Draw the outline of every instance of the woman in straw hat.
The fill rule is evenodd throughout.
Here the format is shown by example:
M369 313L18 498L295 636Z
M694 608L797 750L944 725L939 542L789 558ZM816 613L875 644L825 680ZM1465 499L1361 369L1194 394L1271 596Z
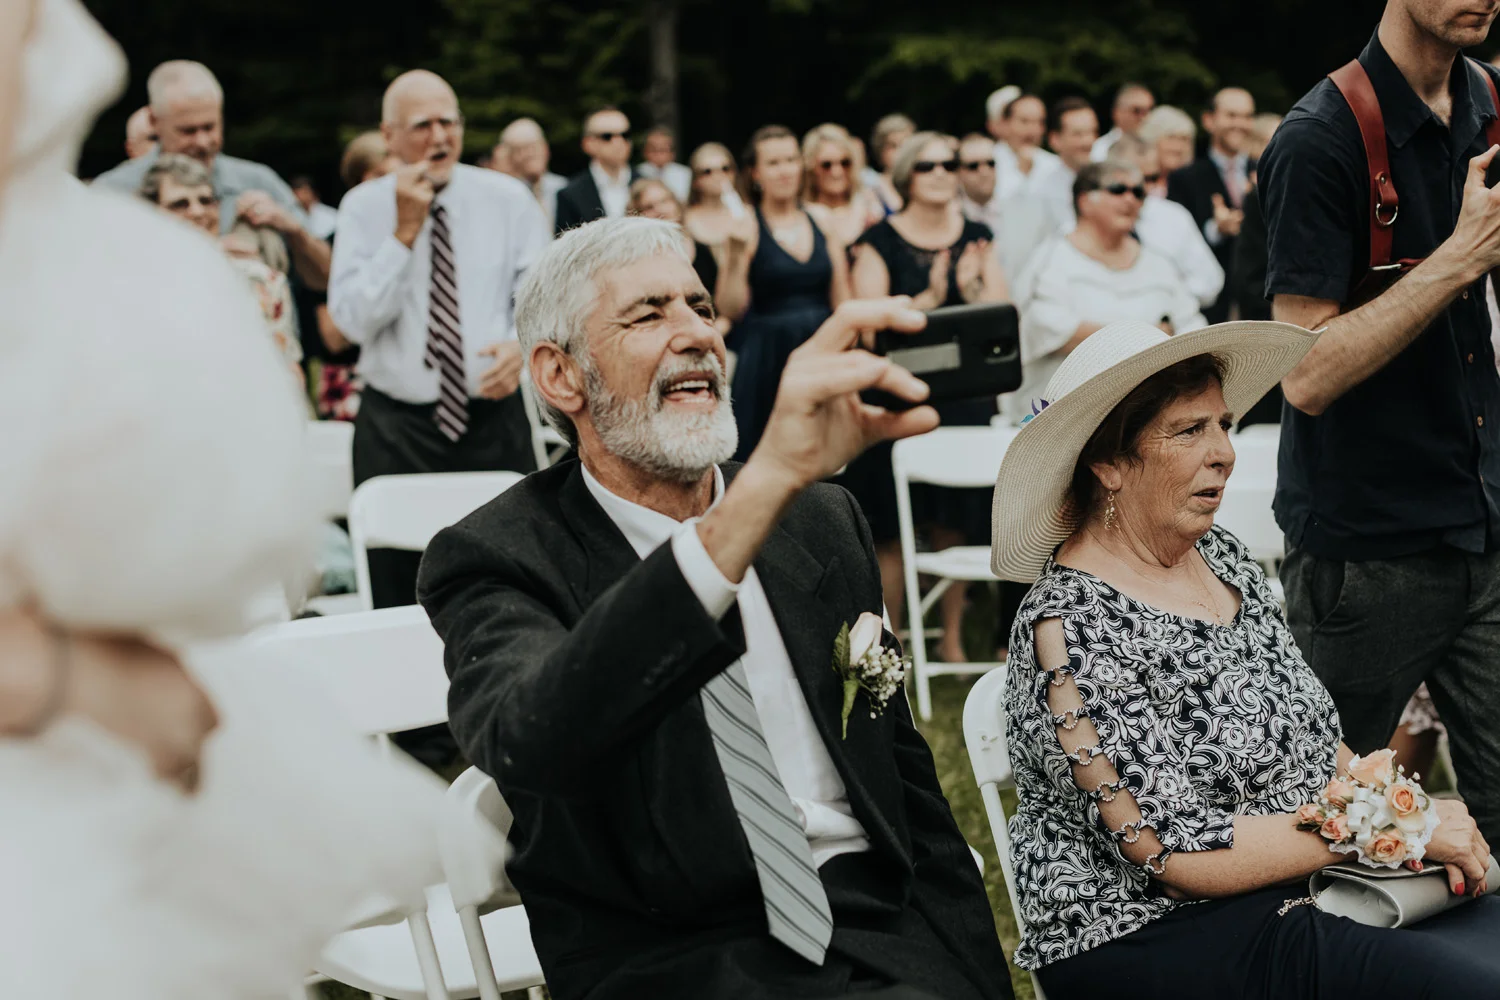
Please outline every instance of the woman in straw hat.
M1023 936L1014 961L1036 973L1051 1000L1119 993L1157 998L1212 996L1263 997L1500 995L1500 901L1487 896L1400 931L1373 928L1296 903L1311 872L1341 859L1317 833L1298 829L1297 810L1314 799L1349 763L1333 702L1298 652L1263 572L1234 537L1213 522L1234 465L1232 423L1299 361L1316 335L1281 323L1224 324L1172 337L1145 323L1118 323L1095 333L1065 360L1003 460L995 492L993 569L1001 578L1034 583L1012 630L1006 725L1019 802L1010 833ZM1425 861L1445 864L1452 889L1471 894L1484 890L1490 850L1460 802L1443 801Z

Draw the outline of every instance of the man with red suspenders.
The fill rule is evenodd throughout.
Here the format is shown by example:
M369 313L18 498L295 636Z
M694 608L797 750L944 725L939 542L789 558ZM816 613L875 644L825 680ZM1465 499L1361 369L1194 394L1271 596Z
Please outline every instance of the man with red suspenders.
M1269 246L1266 291L1277 319L1326 332L1287 379L1275 510L1289 547L1282 571L1289 623L1300 647L1334 696L1349 745L1363 754L1389 742L1407 700L1425 680L1447 727L1460 791L1486 838L1500 843L1500 381L1490 340L1483 281L1500 263L1500 191L1485 187L1485 173L1500 140L1494 70L1461 56L1461 49L1484 42L1500 0L1388 0L1378 29L1360 57L1315 86L1289 113L1258 164Z

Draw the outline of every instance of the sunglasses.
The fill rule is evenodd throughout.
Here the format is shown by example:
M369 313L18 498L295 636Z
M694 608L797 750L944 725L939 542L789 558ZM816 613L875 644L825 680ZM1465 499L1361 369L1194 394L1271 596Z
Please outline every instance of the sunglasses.
M1132 186L1117 182L1103 186L1098 189L1112 195L1119 196L1129 193L1134 196L1137 200L1144 201L1147 195L1146 187L1142 184Z
M823 171L831 171L835 166L840 167L847 171L852 167L852 159L848 157L835 160L829 160L821 161L818 165Z
M962 162L957 158L945 161L917 161L912 166L912 172L922 174L929 173L939 168L951 174L957 173Z
M986 167L994 169L997 164L994 158L971 161L964 161L961 168L966 171L974 172Z
M592 137L605 142L609 142L618 139L624 139L628 140L629 133L624 131L613 131L611 132L601 132L591 133Z
M722 173L728 176L732 171L732 167L727 164L711 165L698 168L697 175L701 177L705 177L710 176L716 173Z

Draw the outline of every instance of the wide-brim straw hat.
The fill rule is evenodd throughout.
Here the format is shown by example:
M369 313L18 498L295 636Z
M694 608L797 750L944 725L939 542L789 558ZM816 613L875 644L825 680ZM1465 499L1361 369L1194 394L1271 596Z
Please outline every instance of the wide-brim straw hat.
M1004 454L994 491L992 519L992 571L1002 579L1030 583L1037 578L1056 549L1078 527L1078 517L1069 500L1069 488L1080 453L1099 425L1130 392L1152 375L1176 363L1198 355L1213 354L1224 366L1223 396L1237 420L1295 367L1316 341L1317 334L1291 324L1265 321L1226 322L1171 337L1153 325L1137 322L1112 323L1086 339L1062 363L1047 386L1040 410L1024 424Z

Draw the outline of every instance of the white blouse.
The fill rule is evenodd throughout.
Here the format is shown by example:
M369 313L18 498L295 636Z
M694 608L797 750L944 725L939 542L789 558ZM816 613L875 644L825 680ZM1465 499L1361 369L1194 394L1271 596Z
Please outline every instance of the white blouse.
M1042 396L1051 377L1066 355L1060 351L1081 324L1135 320L1158 325L1165 317L1178 334L1207 325L1196 300L1172 262L1143 246L1133 266L1115 270L1084 254L1065 237L1057 237L1041 247L1020 274L1014 293L1019 312L1023 383L1018 391L1005 398L1005 414L1016 425L1031 411L1032 401Z

